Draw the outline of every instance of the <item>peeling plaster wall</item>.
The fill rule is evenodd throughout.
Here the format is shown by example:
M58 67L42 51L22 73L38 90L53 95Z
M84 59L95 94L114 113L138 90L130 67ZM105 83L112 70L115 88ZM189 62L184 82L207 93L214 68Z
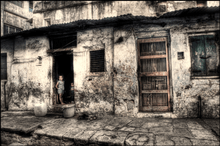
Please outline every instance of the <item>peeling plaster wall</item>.
M159 16L167 12L196 7L197 7L196 1L168 1L164 2L148 1L102 1L104 2L98 1L34 1L34 12L33 16L34 20L33 24L34 28L43 27L44 23L43 24L44 19L50 18L52 24L57 24L66 23L79 20L86 19L101 19L109 17L114 17L127 14L131 14L135 16L148 16L150 17ZM207 4L209 6L219 6L218 1L208 1Z
M5 23L12 26L20 28L24 30L27 30L32 28L32 26L29 22L25 22L29 19L33 17L33 13L31 12L29 12L29 2L27 1L23 1L23 7L20 7L12 3L6 1L4 2L5 3L1 2L1 19L3 19L1 27L2 31L1 36L3 35L3 25L4 27L3 23Z
M125 27L115 28L114 31L114 86L115 108L115 114L117 114L125 116L130 115L128 116L133 116L137 113L138 109L138 99L139 95L137 75L137 57L135 39L133 32L132 26L123 26Z
M1 43L1 53L7 53L7 83L10 78L11 74L11 67L12 63L11 63L13 59L13 46L14 42L13 39L9 39L5 40L2 40ZM5 80L1 80L1 110L4 110L5 108L5 101L4 84Z
M113 103L112 80L111 74L112 66L112 61L113 29L111 28L96 28L98 29L88 30L77 32L77 47L74 51L74 84L76 88L79 92L75 92L75 98L76 102L77 112L84 112L86 111L94 113L101 112L113 112ZM105 65L106 71L99 73L90 73L90 51L94 50L98 50L103 48L105 51Z
M48 106L48 110L52 109L51 88L51 77L47 75L51 73L51 57L48 56L46 52L49 48L49 40L45 37L33 37L29 38L17 37L16 36L14 44L14 52L12 57L10 54L8 66L8 80L6 86L6 92L7 102L10 110L33 110L34 104L40 102L41 99L44 99ZM37 57L42 56L42 65L37 67L38 63ZM7 50L9 44L8 43L1 46ZM12 46L9 46L13 49L13 42Z
M173 98L174 103L173 104L174 114L181 118L187 117L189 118L198 117L198 97L200 96L202 101L201 110L201 116L204 118L219 118L219 79L190 79L190 71L191 65L190 48L188 42L188 32L207 32L219 29L215 26L218 24L214 21L208 21L200 24L199 26L198 23L193 24L189 24L184 26L175 27L171 29L171 48L172 64L173 64L172 68L173 92ZM184 52L185 59L181 60L177 60L177 52Z

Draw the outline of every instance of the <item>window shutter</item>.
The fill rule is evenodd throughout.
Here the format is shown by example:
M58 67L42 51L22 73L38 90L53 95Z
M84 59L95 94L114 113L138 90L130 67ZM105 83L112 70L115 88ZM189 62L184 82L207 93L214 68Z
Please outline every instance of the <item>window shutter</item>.
M215 43L215 36L213 35L206 35L208 36L204 36L205 40L206 57L207 75L210 76L217 75L217 55Z
M1 80L6 79L7 79L7 54L6 53L2 53L1 56Z
M192 56L192 74L193 76L197 76L206 75L206 59L203 59L206 55L204 41L204 37L202 36L192 36L194 37L190 37L191 46Z
M104 50L99 50L97 51L90 51L90 72L104 72L104 66L105 54Z

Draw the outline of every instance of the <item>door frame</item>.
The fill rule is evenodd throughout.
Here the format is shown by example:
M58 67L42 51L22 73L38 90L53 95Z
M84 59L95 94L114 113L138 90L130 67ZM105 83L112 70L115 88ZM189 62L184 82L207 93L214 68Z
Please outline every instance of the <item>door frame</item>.
M145 108L142 105L142 94L143 94L142 90L142 86L141 77L145 75L152 76L166 76L167 78L167 90L161 90L158 92L153 92L156 93L167 93L168 95L168 106L162 106L160 107L161 111L168 112L166 111L171 111L170 93L170 86L169 69L169 59L167 43L167 38L165 37L159 37L161 38L157 38L139 39L138 38L137 43L138 61L138 73L139 91L139 110L140 112L144 112ZM167 71L165 72L161 72L145 73L141 73L141 57L142 59L149 58L166 58L166 63ZM140 55L140 43L146 43L148 42L165 42L166 55L154 55L150 57L143 56L142 58ZM152 110L154 109L152 105Z

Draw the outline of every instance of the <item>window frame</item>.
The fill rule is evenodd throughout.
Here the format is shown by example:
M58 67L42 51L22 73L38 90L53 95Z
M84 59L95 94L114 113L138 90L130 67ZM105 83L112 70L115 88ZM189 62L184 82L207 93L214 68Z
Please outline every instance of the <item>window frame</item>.
M89 50L89 74L92 75L104 75L104 74L106 71L106 53L104 48L102 49L95 49ZM100 51L103 50L104 52L104 68L103 66L104 70L105 71L97 72L91 72L91 52L96 51Z
M44 27L52 26L51 25L51 19L49 18L45 18L44 21ZM50 24L48 26L48 20Z
M29 12L34 12L33 11L33 1L28 1L29 3ZM32 2L32 7L30 7L30 3ZM32 11L30 11L30 10L31 10Z
M5 59L6 64L6 68L2 68L2 63L1 66L1 75L2 73L2 69L6 69L6 79L4 78L3 80L1 76L1 81L7 81L8 77L7 72L7 53L2 53L1 54L1 60L3 55L4 54L4 56L6 60Z
M23 31L23 29L22 28L14 27L14 26L12 26L5 23L3 24L4 26L3 26L4 27L3 29L3 33L4 35L12 34L12 33L9 33L9 31L11 28L14 28L15 29L15 32L13 32L13 33L17 33L17 32ZM8 33L7 34L5 34L5 26L7 26L8 27L8 30L7 29ZM20 30L20 31L17 31L17 30ZM10 29L9 29L10 28Z
M190 39L190 37L197 36L202 36L213 35L215 38L216 41L217 31L218 31L220 30L215 30L210 32L205 32L189 33L187 35L188 43L188 47L190 51L190 63L191 67L190 72L190 79L219 79L219 76L213 75L200 75L196 76L192 74L192 50L193 52L191 45L192 45ZM217 65L220 65L219 56L220 58L220 49L218 43L217 44L215 40L216 51L217 55ZM207 67L207 62L206 65Z

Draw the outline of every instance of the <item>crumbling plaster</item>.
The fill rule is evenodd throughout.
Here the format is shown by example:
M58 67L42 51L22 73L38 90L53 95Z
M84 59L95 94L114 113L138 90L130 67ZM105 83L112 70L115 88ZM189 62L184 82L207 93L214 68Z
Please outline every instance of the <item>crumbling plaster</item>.
M111 75L112 65L112 58L113 32L112 28L96 28L98 29L88 30L77 32L77 47L74 51L74 84L76 88L79 92L75 92L76 107L78 112L83 112L85 111L94 113L102 111L107 112L113 112L113 102L112 79ZM105 72L94 73L90 73L90 51L98 50L103 49L105 50Z
M15 40L9 40L13 43L6 43L1 45L4 51L8 50L9 48L12 50L12 54L8 55L8 64L7 62L8 70L8 77L6 87L6 95L8 107L9 110L33 110L34 104L38 103L42 99L44 99L48 106L48 110L52 109L51 90L51 78L48 78L48 75L51 69L51 57L47 55L46 50L50 49L49 48L49 43L47 37L34 37L28 38L20 37L16 37ZM42 56L42 65L37 67L38 63L37 57Z
M188 40L189 35L187 34L190 32L204 32L204 36L208 31L219 30L215 27L217 22L213 21L208 21L210 22L205 22L199 25L197 23L193 24L188 24L188 25L176 27L171 29L170 33L171 41L171 48L172 64L173 64L172 68L173 92L173 109L174 113L179 117L198 117L198 97L200 96L202 101L201 114L202 118L208 118L212 117L219 118L219 79L190 79L191 73L191 67L190 48ZM184 52L184 60L177 60L177 52ZM217 45L217 54L219 47Z
M182 2L174 1L159 2L153 1L102 1L104 2L98 1L43 1L34 1L34 11L33 18L35 19L33 24L34 28L41 27L45 25L41 22L44 19L51 18L51 24L57 24L66 23L79 20L88 19L101 19L109 17L114 17L127 14L131 14L135 16L147 16L152 17L159 16L167 12L190 8L197 7L196 1L180 1ZM207 4L209 6L219 6L219 3L216 1L208 1ZM160 6L164 4L164 9Z

